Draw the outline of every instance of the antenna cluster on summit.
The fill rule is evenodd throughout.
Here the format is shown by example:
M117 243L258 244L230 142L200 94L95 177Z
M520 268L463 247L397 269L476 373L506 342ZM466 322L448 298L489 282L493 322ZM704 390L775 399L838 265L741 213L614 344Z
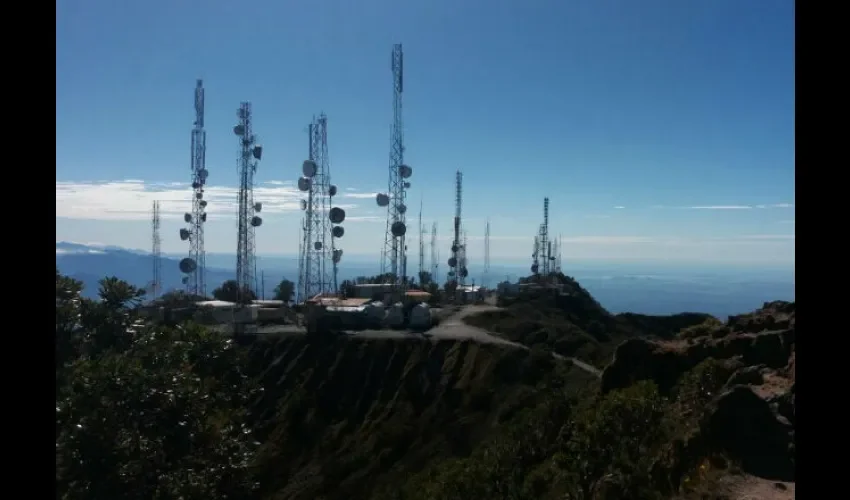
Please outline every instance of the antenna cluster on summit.
M297 285L295 289L296 301L302 301L325 295L335 295L339 289L338 269L343 253L338 241L344 234L345 209L332 203L339 189L331 181L328 141L328 117L322 112L308 126L308 156L301 166L297 187L305 196L299 201L303 216L300 226ZM440 257L436 221L431 223L429 254L430 262L426 263L426 226L422 220L424 203L420 201L418 227L419 263L417 276L409 276L407 264L407 201L413 170L405 161L404 129L402 111L404 57L401 43L392 47L391 62L393 101L387 191L376 195L376 205L387 210L385 235L381 250L380 266L382 279L393 293L403 292L417 281L420 286L440 283L438 274ZM237 167L238 186L237 207L236 281L241 299L258 295L255 231L262 225L262 202L254 198L254 178L264 150L254 133L251 102L240 103L233 132L238 138ZM205 93L203 80L197 79L194 91L195 118L191 132L191 208L182 215L185 226L179 229L179 238L189 244L189 254L179 262L185 293L195 297L203 297L207 294L204 226L207 221L208 205L205 194L209 173L206 166ZM463 288L469 275L467 232L462 219L462 171L455 172L455 208L446 283ZM534 240L532 273L545 275L560 270L560 242L551 240L549 229L549 199L545 198L543 221ZM153 206L153 280L149 287L156 298L162 291L160 223L160 206L158 200ZM480 284L488 287L490 271L490 220L484 228L484 255Z

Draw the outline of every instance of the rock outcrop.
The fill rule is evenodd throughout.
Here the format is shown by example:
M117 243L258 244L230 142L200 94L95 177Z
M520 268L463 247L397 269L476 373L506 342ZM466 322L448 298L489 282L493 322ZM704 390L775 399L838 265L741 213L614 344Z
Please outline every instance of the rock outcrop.
M640 380L653 380L663 393L669 393L684 374L708 358L723 361L731 374L724 387L710 403L700 428L701 442L740 461L745 470L757 475L785 481L794 481L795 445L795 303L769 302L753 313L730 317L726 323L707 328L702 336L683 338L667 341L640 338L630 339L617 346L612 363L603 372L601 386L603 392L626 387Z

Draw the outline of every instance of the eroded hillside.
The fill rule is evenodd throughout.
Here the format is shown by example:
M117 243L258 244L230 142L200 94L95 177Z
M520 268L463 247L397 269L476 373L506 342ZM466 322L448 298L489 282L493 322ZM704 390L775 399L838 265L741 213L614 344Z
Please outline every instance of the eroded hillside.
M274 498L300 499L327 498L363 498L373 491L422 469L437 458L466 457L487 435L522 410L539 404L546 392L561 387L572 393L595 385L596 378L546 354L512 348L461 341L335 339L328 341L313 341L300 337L292 337L253 346L253 366L260 368L264 393L254 408L259 438L263 442L258 459L263 490Z

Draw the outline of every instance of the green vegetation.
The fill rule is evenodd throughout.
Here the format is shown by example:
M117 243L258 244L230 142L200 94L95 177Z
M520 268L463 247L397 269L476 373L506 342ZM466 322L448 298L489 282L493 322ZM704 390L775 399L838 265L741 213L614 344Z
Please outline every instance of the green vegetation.
M56 272L57 498L70 499L273 499L606 499L667 498L705 487L705 464L722 452L701 438L710 401L730 376L727 364L709 359L679 378L670 392L663 392L650 380L602 394L596 377L550 355L549 346L582 334L600 351L612 351L611 342L629 331L610 329L619 321L583 296L569 302L518 303L509 307L512 320L525 313L537 326L517 334L534 347L530 351L467 341L393 340L288 336L241 345L189 322L171 327L142 320L137 311L143 292L112 277L101 281L100 300L80 299L81 284ZM577 330L570 332L556 314L558 309Z
M217 300L239 303L249 303L258 298L251 288L246 286L243 290L240 291L238 284L235 280L229 280L222 283L220 287L215 289L212 293L213 297Z
M283 279L277 286L274 291L274 300L281 300L287 302L291 301L293 299L295 291L295 285L293 282L286 279Z
M500 300L503 309L466 317L465 321L471 325L499 334L510 340L531 347L545 347L565 356L576 357L603 368L610 360L617 345L628 338L641 337L673 338L678 331L691 326L716 319L704 314L686 313L669 316L653 316L629 313L614 315L605 310L595 299L572 278L559 273L551 277L564 288L562 292L552 289L534 289L524 292L517 298Z

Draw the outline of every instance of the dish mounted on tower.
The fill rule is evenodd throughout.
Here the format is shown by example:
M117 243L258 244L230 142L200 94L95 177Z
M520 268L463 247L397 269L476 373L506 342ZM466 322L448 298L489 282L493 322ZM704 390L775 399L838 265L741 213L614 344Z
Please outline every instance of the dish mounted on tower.
M239 155L237 165L239 176L238 206L237 269L236 277L240 298L244 299L243 295L246 290L256 290L255 230L262 225L262 218L258 215L262 210L262 204L253 200L254 175L257 169L258 161L262 159L263 148L256 143L256 138L252 130L252 118L251 103L243 102L237 112L239 122L233 129L234 134L239 137Z
M406 193L410 186L409 180L414 170L404 162L404 146L402 112L403 74L403 53L401 44L395 44L392 51L391 64L393 75L393 122L391 132L391 144L389 160L389 171L388 192L377 194L376 201L378 206L387 208L387 222L381 266L383 276L389 274L394 285L407 286L407 267L405 236L407 231L406 218Z
M179 229L180 240L190 242L190 249L189 256L180 261L179 268L184 274L181 281L190 295L206 295L205 273L204 226L207 219L206 207L208 202L204 199L204 188L209 174L205 166L205 142L206 136L204 128L204 100L205 96L203 82L199 78L196 82L194 102L196 116L191 136L192 207L192 211L184 214L183 220L190 227Z
M320 294L336 293L337 288L337 268L343 254L342 249L337 247L336 240L344 236L345 232L343 225L346 215L344 208L332 207L332 200L338 191L338 187L330 183L329 160L327 137L327 116L322 114L308 126L309 146L308 152L309 158L302 163L302 175L297 182L299 190L305 193L307 198L301 200L301 208L305 213L301 246L298 292L299 298L308 299Z

